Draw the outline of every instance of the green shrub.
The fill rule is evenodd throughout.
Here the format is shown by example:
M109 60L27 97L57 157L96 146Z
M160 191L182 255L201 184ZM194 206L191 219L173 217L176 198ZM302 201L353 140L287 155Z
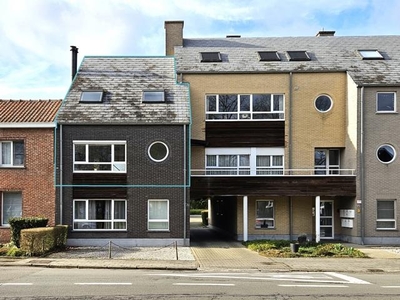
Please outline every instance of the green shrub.
M201 215L201 212L205 209L190 209L190 215Z
M16 257L22 256L25 255L25 252L20 249L14 245L15 246L10 247L7 252L7 256Z
M310 241L304 242L306 243L300 245L298 253L291 253L290 247L290 241L282 240L257 240L242 243L249 249L258 252L264 256L273 257L301 257L299 256L308 257L353 257L362 258L369 257L362 252L352 247L346 247L339 243L337 244L322 244Z
M20 245L20 240L21 230L29 228L46 227L48 222L48 218L34 217L23 218L21 217L17 217L15 218L11 218L7 221L10 225L11 233L11 240L18 248Z

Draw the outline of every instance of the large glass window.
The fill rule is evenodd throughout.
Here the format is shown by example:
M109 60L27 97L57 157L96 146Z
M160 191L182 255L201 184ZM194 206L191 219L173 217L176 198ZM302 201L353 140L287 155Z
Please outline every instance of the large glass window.
M314 156L315 165L314 170L315 168L315 174L320 175L328 175L339 174L340 164L340 153L339 149L315 149Z
M148 200L148 230L152 230L163 231L169 230L169 201L167 200Z
M257 175L282 175L283 173L283 155L259 155L256 157Z
M126 146L125 142L94 141L86 142L74 141L74 172L126 172Z
M396 112L396 94L393 92L379 92L378 94L377 92L376 107L376 111L380 113L389 113Z
M248 147L234 148L206 148L205 167L205 175L237 176L244 175L249 175L253 176L258 175L283 175L284 171L284 149L279 147Z
M274 216L274 201L272 200L256 200L256 222L255 227L258 228L273 228L275 227Z
M127 230L126 200L74 200L73 216L74 214L73 227L74 230Z
M220 94L216 95L206 95L206 119L209 120L284 120L284 94Z
M376 228L379 229L396 229L396 201L394 200L378 200L377 203L377 213Z
M206 155L206 163L207 175L250 175L250 155L244 154L245 155L232 154L226 155L222 154L220 155Z
M1 218L1 222L2 226L9 226L8 220L11 218L16 217L21 217L22 215L22 193L20 192L3 192L2 194L1 192L2 200L1 212L2 212Z
M22 141L0 141L0 167L19 167L24 166L25 159L25 155L24 142Z

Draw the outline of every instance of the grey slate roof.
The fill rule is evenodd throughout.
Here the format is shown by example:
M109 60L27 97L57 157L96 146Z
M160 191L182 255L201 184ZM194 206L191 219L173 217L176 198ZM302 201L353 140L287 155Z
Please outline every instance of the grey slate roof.
M400 85L400 36L365 36L351 37L329 36L319 37L274 37L256 38L184 39L183 47L175 47L175 53L178 73L201 73L205 72L218 73L244 73L323 72L347 71L357 85ZM214 63L200 63L200 52L214 52L221 51L222 62ZM382 60L362 60L357 50L379 50L386 59ZM289 61L286 52L295 50L307 51L311 57L311 61ZM271 62L260 62L257 51L278 51L281 61Z
M57 120L60 124L181 124L188 124L190 120L189 97L189 89L187 85L176 83L175 62L173 57L84 57L82 63L59 112ZM142 103L142 90L165 90L165 103ZM104 91L103 103L79 103L82 91L100 89Z

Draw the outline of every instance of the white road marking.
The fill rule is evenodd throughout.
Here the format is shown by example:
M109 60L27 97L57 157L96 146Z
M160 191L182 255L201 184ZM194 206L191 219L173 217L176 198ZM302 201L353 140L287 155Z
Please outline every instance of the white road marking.
M248 276L226 275L219 275L197 274L171 274L161 273L159 274L151 274L151 276L165 276L193 278L208 278L231 279L239 279L252 280L275 281L292 281L301 282L324 283L330 283L341 284L356 283L358 279L354 278L352 282L349 282L349 280L340 281L332 280L332 277L322 277L325 279L320 279L319 280L320 276L316 276L312 279L309 274L304 276L297 274L286 275L288 276L283 278L277 274L277 276L269 274L270 277L258 277ZM365 284L371 284L366 282L359 280ZM352 277L345 276L347 279Z
M99 282L88 282L86 283L73 283L76 285L132 285L132 283L115 283Z
M235 284L225 284L209 283L175 283L172 285L185 286L235 286Z
M383 288L400 288L400 286L380 286Z
M348 288L348 286L340 285L279 285L277 286L286 287L302 287L323 288Z
M328 272L324 273L341 279L345 280L349 283L354 284L371 284L371 283L357 278L334 272Z
M0 286L30 286L34 284L31 283L0 283Z

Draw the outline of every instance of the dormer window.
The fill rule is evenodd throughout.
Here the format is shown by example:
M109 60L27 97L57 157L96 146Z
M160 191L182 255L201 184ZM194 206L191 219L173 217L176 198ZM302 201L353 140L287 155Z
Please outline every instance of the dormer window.
M364 61L365 60L383 60L384 58L381 53L377 50L358 50L358 52Z
M287 51L288 56L290 61L310 61L311 59L306 51Z
M220 62L222 61L221 57L220 52L201 52L201 62Z
M98 103L102 102L103 95L103 91L83 91L81 94L80 102L91 103Z
M143 103L158 103L165 102L165 92L163 91L143 91L142 100Z
M278 51L259 51L258 54L260 59L258 60L263 61L279 61L281 60L277 52Z

